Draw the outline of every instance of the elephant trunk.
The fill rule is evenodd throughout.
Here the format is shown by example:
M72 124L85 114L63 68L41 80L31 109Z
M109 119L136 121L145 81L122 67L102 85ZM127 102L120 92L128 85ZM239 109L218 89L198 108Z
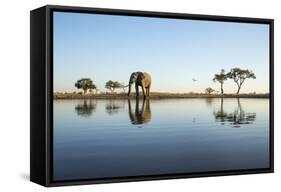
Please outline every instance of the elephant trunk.
M129 86L128 92L128 96L130 96L131 91L131 87L133 83L135 83L137 76L135 72L133 73L132 73L129 79L128 88Z
M128 86L129 87L128 92L128 96L130 96L132 83L129 83Z

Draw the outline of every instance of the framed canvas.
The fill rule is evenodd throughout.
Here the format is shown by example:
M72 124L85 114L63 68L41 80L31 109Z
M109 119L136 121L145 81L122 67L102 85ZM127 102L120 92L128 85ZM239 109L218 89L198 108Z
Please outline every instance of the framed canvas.
M48 5L31 11L31 78L30 177L31 181L46 186L53 186L132 181L232 175L273 172L273 62L273 19L268 19L141 11L61 6Z

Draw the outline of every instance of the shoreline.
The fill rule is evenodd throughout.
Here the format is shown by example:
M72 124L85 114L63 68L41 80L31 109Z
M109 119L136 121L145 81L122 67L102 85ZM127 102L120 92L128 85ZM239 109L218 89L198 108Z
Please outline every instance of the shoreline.
M154 94L152 93L150 97L147 98L152 99L177 99L198 98L266 98L270 98L270 94L239 94L241 95L233 94L226 94L222 95L218 94L187 94L183 93L183 94L178 93L172 94L174 93L164 93ZM134 99L136 98L135 94L132 95L128 97L127 95L123 93L111 94L88 94L84 95L78 94L72 94L66 93L64 94L54 94L53 97L54 100L67 99ZM139 98L139 100L143 98L141 94Z

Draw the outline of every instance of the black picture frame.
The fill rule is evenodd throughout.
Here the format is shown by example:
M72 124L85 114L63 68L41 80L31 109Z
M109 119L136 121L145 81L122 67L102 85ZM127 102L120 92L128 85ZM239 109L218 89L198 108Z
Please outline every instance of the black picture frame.
M207 15L203 15L179 13L155 12L130 10L110 9L98 8L80 7L49 5L45 6L34 10L30 12L30 78L30 179L31 181L44 186L55 186L74 185L119 182L140 181L166 179L188 178L201 177L220 176L265 173L274 173L274 19L253 18ZM269 33L270 42L270 112L270 168L262 169L255 169L231 171L219 171L195 173L160 175L121 177L102 179L96 179L54 182L52 179L52 161L53 133L52 128L53 98L53 39L52 34L53 28L52 23L53 15L53 11L89 13L112 15L138 16L145 17L169 18L180 19L232 22L249 23L269 24L270 28L270 35Z

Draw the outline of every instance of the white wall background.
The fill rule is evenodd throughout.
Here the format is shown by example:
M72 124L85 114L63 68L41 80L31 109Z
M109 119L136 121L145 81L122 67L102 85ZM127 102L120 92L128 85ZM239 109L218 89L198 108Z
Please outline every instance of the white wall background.
M280 54L281 15L279 1L275 0L199 0L98 0L90 0L86 1L68 0L55 1L35 0L18 1L12 0L2 0L0 11L0 79L1 84L0 93L0 191L62 191L113 191L136 191L134 192L152 191L214 191L218 192L223 191L233 192L242 191L270 191L278 188L281 180L280 149L280 117L281 113L280 104L280 90L277 83L281 81L280 68ZM128 9L177 12L203 14L252 17L275 18L275 85L275 133L275 174L265 174L203 178L170 180L108 184L77 186L53 188L45 188L30 182L29 181L29 10L45 5L46 4L54 4L98 7Z

